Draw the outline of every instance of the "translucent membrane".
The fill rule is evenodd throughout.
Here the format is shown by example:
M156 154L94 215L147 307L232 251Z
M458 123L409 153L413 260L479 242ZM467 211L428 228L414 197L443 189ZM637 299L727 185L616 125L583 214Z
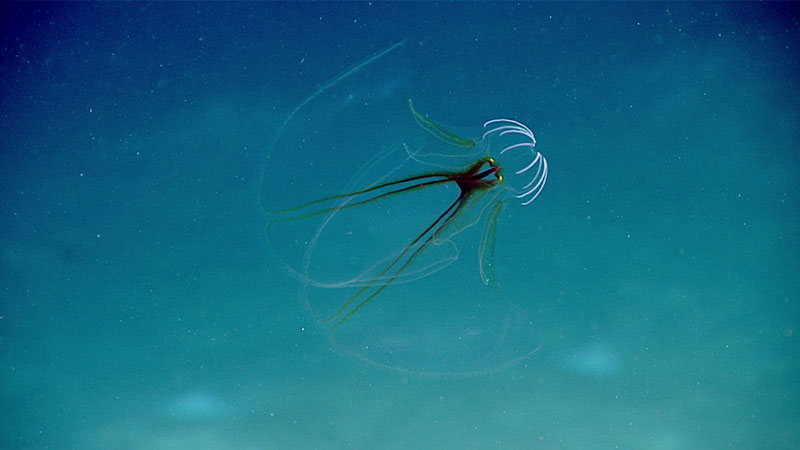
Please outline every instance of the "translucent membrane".
M430 58L418 46L403 40L350 67L305 98L280 125L264 170L262 200L269 217L267 236L271 246L288 273L301 283L300 296L327 332L332 348L361 362L407 373L443 376L491 373L526 359L539 348L539 331L528 309L512 298L514 293L527 292L526 279L504 278L504 266L495 262L496 239L507 243L509 236L499 235L505 209L527 205L540 195L547 179L547 160L534 149L536 141L530 129L514 119L496 119L485 122L483 135L465 133L431 118L416 107L437 91L417 65L417 58ZM525 273L524 269L511 264L509 274Z

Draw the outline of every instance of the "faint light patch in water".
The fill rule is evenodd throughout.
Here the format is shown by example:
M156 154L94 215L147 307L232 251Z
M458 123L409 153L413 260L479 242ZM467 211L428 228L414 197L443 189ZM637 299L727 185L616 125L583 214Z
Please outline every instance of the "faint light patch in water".
M215 420L226 418L230 415L230 406L222 399L213 393L201 391L191 391L183 394L165 404L160 411L162 416L173 420L189 422Z
M592 343L566 352L560 359L560 365L567 371L580 375L601 377L614 375L618 373L621 369L617 353L611 345L603 343Z

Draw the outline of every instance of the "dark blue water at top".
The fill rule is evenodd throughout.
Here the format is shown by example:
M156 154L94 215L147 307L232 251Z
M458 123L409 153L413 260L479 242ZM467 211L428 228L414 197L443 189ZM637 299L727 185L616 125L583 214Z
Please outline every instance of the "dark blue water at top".
M798 307L800 139L797 9L790 4L716 3L418 3L52 4L4 4L0 8L0 274L0 447L7 449L71 448L110 449L297 449L441 449L620 448L637 449L796 448L798 444ZM268 244L261 190L265 164L302 164L316 155L269 154L279 127L301 101L350 67L402 40L423 49L409 67L426 69L416 83L426 94L416 102L444 124L479 128L489 117L513 117L531 126L550 165L549 184L525 213L511 204L499 218L496 258L505 291L536 320L538 351L515 366L480 376L418 376L379 367L339 351L299 296L301 284L287 272ZM320 170L321 182L358 174ZM353 149L342 149L356 171L364 162ZM370 256L370 250L350 246L342 257ZM407 79L388 77L386 92ZM415 341L385 340L399 350Z

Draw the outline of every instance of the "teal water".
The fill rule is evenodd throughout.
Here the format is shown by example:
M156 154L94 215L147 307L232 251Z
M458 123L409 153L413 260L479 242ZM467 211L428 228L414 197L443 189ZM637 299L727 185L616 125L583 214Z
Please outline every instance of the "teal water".
M782 3L421 4L5 4L1 8L0 194L0 449L176 449L639 449L796 448L800 442L798 349L800 131L797 47L800 43L796 7ZM431 170L372 158L418 144L407 112L337 116L354 105L405 102L408 95L429 118L465 136L480 136L485 119L510 117L531 126L550 170L546 188L528 207L509 201L499 213L493 261L498 283L486 289L479 280L480 224L455 236L459 259L445 270L423 269L419 279L393 284L347 321L347 336L336 341L310 308L336 291L309 281L343 282L342 267L378 260L404 246L403 234L440 210L423 191L336 216L342 230L365 225L369 246L326 235L307 253L315 224L267 228L275 209L361 187L383 177ZM353 73L347 71L399 42L404 44ZM411 210L406 220L384 220L391 208ZM297 106L321 89L325 93L286 122ZM474 344L445 354L450 337Z

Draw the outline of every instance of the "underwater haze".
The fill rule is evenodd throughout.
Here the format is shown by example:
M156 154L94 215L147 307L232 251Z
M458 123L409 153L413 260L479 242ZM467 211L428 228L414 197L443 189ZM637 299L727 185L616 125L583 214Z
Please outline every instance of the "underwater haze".
M321 449L795 449L800 445L800 208L800 16L793 4L775 3L4 3L0 13L0 449Z

